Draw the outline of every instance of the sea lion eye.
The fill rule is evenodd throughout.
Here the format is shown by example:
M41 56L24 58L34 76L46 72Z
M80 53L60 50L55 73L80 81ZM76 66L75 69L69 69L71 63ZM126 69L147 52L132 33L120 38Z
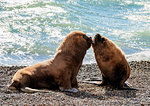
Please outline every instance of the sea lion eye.
M105 40L104 38L101 38L101 39L102 44Z
M103 37L99 36L98 38L98 42L99 41L103 43L105 40Z
M83 35L83 38L86 40L90 39L85 35Z

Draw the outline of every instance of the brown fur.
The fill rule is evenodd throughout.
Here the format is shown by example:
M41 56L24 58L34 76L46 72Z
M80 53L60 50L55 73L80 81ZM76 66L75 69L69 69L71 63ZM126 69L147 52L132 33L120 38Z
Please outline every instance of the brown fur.
M54 59L48 60L22 69L17 71L14 76L12 80L12 82L9 88L12 89L16 89L21 90L19 89L27 87L33 88L40 89L38 88L56 89L61 88L62 90L65 89L78 88L78 85L76 77L80 67L82 63L82 61L85 55L87 50L90 48L92 41L91 37L87 37L85 33L77 31L74 31L67 35L67 36L61 44L56 53Z
M126 80L129 78L130 74L130 68L126 59L122 51L110 40L105 37L103 37L98 34L96 34L92 45L96 60L99 67L101 71L102 75L102 83L99 85L104 85L111 84L111 85L120 89L122 89L124 85Z

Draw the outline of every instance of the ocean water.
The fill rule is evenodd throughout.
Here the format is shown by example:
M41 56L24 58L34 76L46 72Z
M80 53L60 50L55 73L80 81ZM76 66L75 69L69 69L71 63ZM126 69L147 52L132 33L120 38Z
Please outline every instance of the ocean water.
M0 65L31 65L54 57L56 50L59 46L67 34L72 31L77 30L85 32L89 36L93 37L97 32L115 42L123 51L129 61L136 60L138 61L143 60L150 60L150 0L1 0L0 3ZM84 59L84 64L93 63L95 61L92 49L90 48L87 53Z

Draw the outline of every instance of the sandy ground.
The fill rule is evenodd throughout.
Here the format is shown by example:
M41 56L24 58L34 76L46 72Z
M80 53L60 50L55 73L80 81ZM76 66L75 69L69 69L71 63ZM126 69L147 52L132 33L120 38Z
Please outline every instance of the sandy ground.
M134 62L129 62L131 69L131 75L129 79L126 81L132 86L130 87L138 89L138 91L132 90L116 90L108 86L102 87L96 86L98 85L84 83L80 82L88 78L97 77L101 77L101 74L96 64L91 64L83 65L80 70L77 77L78 77L79 87L79 92L74 94L72 93L56 91L50 91L47 93L25 93L17 91L12 91L7 88L8 84L9 85L14 74L18 69L23 68L23 66L15 66L9 67L1 66L0 69L0 106L3 105L33 105L42 105L67 106L81 106L85 105L94 106L107 105L105 106L112 105L119 106L123 105L128 106L150 106L150 62L146 61L142 61L140 62L132 61Z

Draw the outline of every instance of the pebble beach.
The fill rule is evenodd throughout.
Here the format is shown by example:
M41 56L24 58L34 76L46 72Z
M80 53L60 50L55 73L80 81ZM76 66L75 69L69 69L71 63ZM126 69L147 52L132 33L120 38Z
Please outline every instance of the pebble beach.
M79 72L77 77L78 79L79 88L79 92L77 93L62 92L58 90L53 91L49 89L49 92L45 93L35 92L37 93L27 93L16 91L12 91L8 89L8 85L9 85L13 76L17 70L22 68L26 66L0 66L0 105L2 106L13 105L25 105L27 106L32 105L36 105L63 106L96 106L107 105L123 106L121 105L130 106L149 106L150 104L150 61L142 61L138 62L136 61L132 61L130 62L129 62L131 70L131 74L129 80L128 78L127 82L130 86L130 87L138 89L137 91L135 90L116 90L109 86L100 87L97 85L85 83L81 82L88 78L99 77L101 78L101 72L100 72L98 67L95 63L91 64L82 65Z

